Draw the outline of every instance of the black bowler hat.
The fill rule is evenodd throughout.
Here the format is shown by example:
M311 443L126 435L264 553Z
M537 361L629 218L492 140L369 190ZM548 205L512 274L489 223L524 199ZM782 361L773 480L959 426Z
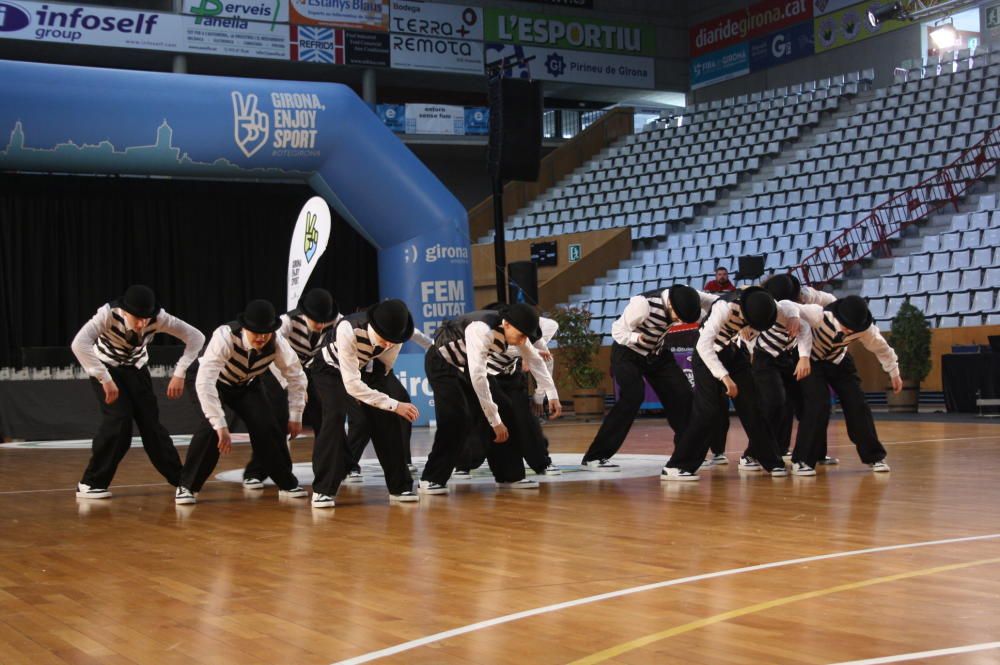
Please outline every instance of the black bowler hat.
M237 320L242 327L252 332L260 334L272 333L280 327L280 321L277 316L274 306L267 300L258 299L248 303L244 311L238 315Z
M154 318L161 308L156 303L154 292L147 285L131 285L120 300L122 308L128 313L141 319Z
M830 305L830 309L838 322L853 332L860 332L868 329L874 322L866 301L861 297L854 294L837 300Z
M700 296L694 288L684 285L675 285L669 288L668 296L670 305L679 319L685 323L695 323L700 319L702 312Z
M406 304L400 299L390 299L369 307L367 311L370 324L374 331L386 341L396 344L400 344L409 340L414 330L414 322Z
M785 274L774 275L764 282L764 287L773 297L776 301L787 300L794 302L798 302L801 291L801 285L798 279L793 275L789 273Z
M338 308L330 292L321 288L315 288L310 290L300 297L298 304L299 310L312 320L318 323L326 323L334 320L339 312Z
M509 306L503 314L503 318L516 329L527 336L533 342L541 338L541 334L539 324L539 316L533 307L523 303L516 303Z
M743 290L740 296L740 303L743 316L751 327L758 331L765 331L773 326L777 318L777 306L774 298L766 289L759 287L750 287Z
M509 308L507 304L497 302L493 302L484 306L483 310L490 310L499 312L506 319L506 314ZM530 341L534 343L542 338L542 332L540 328L540 319L539 324L533 331L526 333ZM509 323L511 321L507 319Z

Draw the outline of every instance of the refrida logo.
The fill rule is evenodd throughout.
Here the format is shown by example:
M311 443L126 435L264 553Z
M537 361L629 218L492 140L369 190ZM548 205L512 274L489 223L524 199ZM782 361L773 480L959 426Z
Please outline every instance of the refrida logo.
M19 6L10 3L0 2L0 31L7 32L13 32L27 27L31 22L30 14Z

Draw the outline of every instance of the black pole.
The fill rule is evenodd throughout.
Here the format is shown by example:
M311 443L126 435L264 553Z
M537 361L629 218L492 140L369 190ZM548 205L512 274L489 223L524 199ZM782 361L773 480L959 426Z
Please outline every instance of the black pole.
M503 206L503 189L502 180L497 168L492 176L493 187L494 237L495 271L496 281L497 303L508 303L507 292L505 242Z

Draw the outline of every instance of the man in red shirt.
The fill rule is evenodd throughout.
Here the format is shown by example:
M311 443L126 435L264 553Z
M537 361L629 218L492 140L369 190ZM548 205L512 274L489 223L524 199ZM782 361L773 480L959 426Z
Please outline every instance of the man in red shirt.
M704 289L707 292L722 292L735 290L734 284L728 279L728 270L724 267L720 266L715 269L715 279L707 282Z

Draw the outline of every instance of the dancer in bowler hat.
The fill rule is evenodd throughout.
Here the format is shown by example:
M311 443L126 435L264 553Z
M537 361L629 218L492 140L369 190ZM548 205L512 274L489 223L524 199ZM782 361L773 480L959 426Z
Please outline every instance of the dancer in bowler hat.
M216 466L220 455L231 452L232 440L223 406L230 408L246 423L254 455L267 475L274 479L279 488L279 496L302 498L308 496L284 461L281 448L286 446L286 434L293 438L300 433L307 381L296 353L282 336L275 334L281 324L271 303L265 300L250 301L236 321L217 327L200 361L196 379L196 390L205 419L192 438L175 498L177 504L196 504L196 496ZM273 364L277 367L288 386L288 420L284 429L278 423L260 378Z
M90 378L102 412L101 423L92 443L92 456L77 488L77 497L84 499L106 499L111 497L109 487L119 464L131 445L133 419L138 426L145 451L156 469L173 486L180 484L182 466L179 455L167 431L159 421L159 411L148 366L148 345L157 333L165 333L184 341L185 349L174 370L167 389L167 398L176 399L183 395L185 374L204 344L204 335L192 326L166 312L158 305L153 291L145 285L131 285L123 296L101 307L76 335L70 347Z

